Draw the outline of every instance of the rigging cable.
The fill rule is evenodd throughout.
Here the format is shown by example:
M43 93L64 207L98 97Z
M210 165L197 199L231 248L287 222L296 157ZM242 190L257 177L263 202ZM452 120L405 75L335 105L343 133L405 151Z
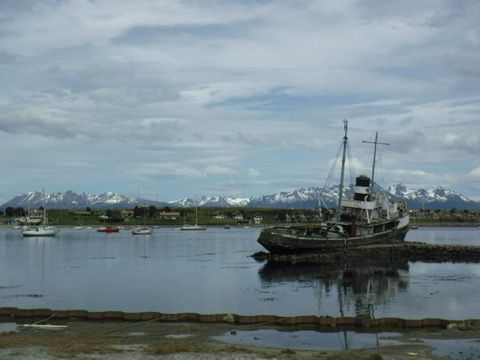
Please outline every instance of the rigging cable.
M380 179L382 184L385 184L385 176L383 169L382 156L383 154L379 150L378 154L377 163L378 163L377 170L378 168L377 172L379 173L379 179ZM380 184L378 183L376 184L378 189L383 192L386 192L385 188Z
M353 156L352 158L351 149L349 143L347 143L347 155L349 167L350 177L350 184L354 184L354 180L353 175L354 174L352 170Z
M343 143L341 143L339 149L338 149L336 157L329 172L327 176L327 178L323 187L320 191L318 199L319 199L319 203L321 201L325 207L327 207L323 200L323 198L322 196L331 180L333 176L335 168L336 168L336 164L340 156L340 153L342 149Z

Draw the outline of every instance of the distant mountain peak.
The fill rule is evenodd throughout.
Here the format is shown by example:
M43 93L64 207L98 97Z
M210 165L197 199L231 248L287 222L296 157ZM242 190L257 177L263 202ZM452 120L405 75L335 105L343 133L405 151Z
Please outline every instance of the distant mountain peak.
M88 207L97 209L112 208L131 208L137 205L146 206L153 205L159 207L169 206L174 207L240 207L315 208L319 203L319 195L321 194L321 204L330 207L335 207L338 199L339 185L334 185L325 189L318 187L302 188L290 191L281 191L274 194L248 198L231 196L201 196L198 200L189 198L168 202L161 202L144 199L139 199L122 195L114 192L107 192L100 194L91 194L85 192L78 194L71 190L64 192L47 193L37 192L27 192L15 197L1 206L1 208L11 207L36 208L43 206L48 209L76 209ZM450 189L440 186L429 189L410 189L401 183L390 185L385 191L393 200L405 200L410 209L426 208L431 209L480 209L480 202L476 202ZM345 193L351 192L353 186L345 187Z
M76 209L88 207L95 208L129 208L139 204L146 205L163 205L164 203L155 202L150 200L132 198L113 192L107 192L100 194L92 194L84 192L79 195L70 189L65 192L55 192L51 193L47 192L27 192L17 196L7 202L0 207L4 208L9 207L37 208L42 206L48 209Z

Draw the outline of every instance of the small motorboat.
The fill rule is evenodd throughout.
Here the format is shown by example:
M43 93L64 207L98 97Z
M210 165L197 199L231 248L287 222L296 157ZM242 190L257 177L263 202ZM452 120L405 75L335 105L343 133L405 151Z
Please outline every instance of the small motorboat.
M120 232L118 231L121 230L117 227L115 226L105 226L107 227L102 227L98 229L97 228L97 232L114 233Z

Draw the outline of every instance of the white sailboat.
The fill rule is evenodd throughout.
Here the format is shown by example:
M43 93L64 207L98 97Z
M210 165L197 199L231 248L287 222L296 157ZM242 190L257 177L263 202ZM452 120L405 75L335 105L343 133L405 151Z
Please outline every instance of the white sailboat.
M207 230L207 228L203 226L198 225L198 206L196 206L195 209L195 225L183 225L179 230L188 231Z
M152 229L149 227L145 225L146 222L145 217L145 208L142 208L143 212L143 221L144 223L143 225L134 227L132 230L132 235L151 235L152 233Z
M43 213L43 220L41 225L29 225L25 226L22 230L22 235L25 237L48 237L55 236L57 232L56 227L48 225L48 221L47 212L44 206Z
M132 229L132 234L135 235L151 235L152 231L151 228L150 228L146 226L139 226Z

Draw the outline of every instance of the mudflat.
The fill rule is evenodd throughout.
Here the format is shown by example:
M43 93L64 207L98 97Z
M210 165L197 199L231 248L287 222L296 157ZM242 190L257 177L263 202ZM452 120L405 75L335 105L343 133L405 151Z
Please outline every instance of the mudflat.
M44 328L20 327L15 331L0 333L0 359L62 359L66 358L81 359L232 359L397 359L436 359L440 357L432 353L433 349L417 339L437 339L441 340L462 339L480 339L480 328L423 329L401 334L399 344L356 350L308 350L245 345L234 345L217 340L213 337L225 334L233 334L241 330L266 329L260 326L216 323L209 324L191 323L169 323L153 321L136 322L114 321L92 321L75 320L55 323L67 327L55 328ZM300 330L296 327L271 327L267 328L288 331Z

